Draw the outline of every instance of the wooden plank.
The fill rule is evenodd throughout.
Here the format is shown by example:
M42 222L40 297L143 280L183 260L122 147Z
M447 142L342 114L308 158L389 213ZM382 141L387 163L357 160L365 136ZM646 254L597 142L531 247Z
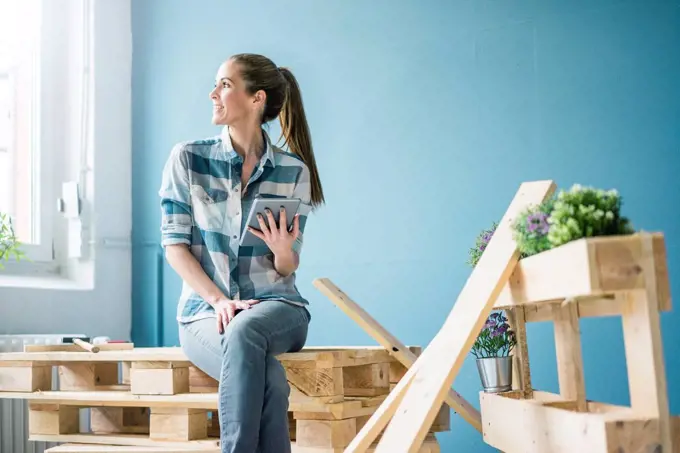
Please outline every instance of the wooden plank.
M662 451L673 451L673 443L667 393L667 387L660 322L656 277L652 253L648 253L645 260L641 264L645 274L646 288L641 291L631 292L625 295L626 305L622 320L631 404L635 412L644 416L658 418L661 435ZM651 236L644 235L644 248L650 252L653 247Z
M138 347L131 350L103 350L98 353L67 351L23 352L12 352L0 353L0 361L42 361L46 364L55 364L62 362L185 362L188 367L192 365L180 347L160 347L142 348ZM345 347L337 346L307 346L299 352L281 354L276 357L281 361L315 360L315 354L322 354L321 358L325 357L333 361L331 366L340 366L359 365L369 363L376 363L381 356L387 358L382 351L383 348L359 346L349 346Z
M649 256L656 276L656 288L658 295L658 308L662 311L670 311L671 305L668 272L665 260L665 240L662 233L652 233L653 246L651 250L643 251L642 242L640 234L586 238L570 242L554 249L520 260L495 302L494 309L502 309L518 305L535 304L582 296L603 295L613 292L646 288L641 265Z
M341 447L337 448L329 447L306 447L299 445L295 442L291 442L291 453L342 453L346 452L346 449ZM434 435L428 435L417 453L442 453L438 442ZM372 444L366 451L368 453L375 453L376 449L376 444Z
M517 341L514 352L513 363L513 389L517 390L521 390L525 398L531 398L533 391L531 380L530 364L528 350L528 342L526 330L526 318L525 307L517 307L506 310L509 324L514 332Z
M313 281L314 286L362 328L403 365L408 369L412 367L418 358L414 352L389 332L368 313L328 278L320 278ZM445 399L446 403L465 420L481 433L481 417L479 411L454 390L450 389ZM373 429L369 423L367 429ZM372 438L366 445L370 444ZM367 442L362 440L362 444Z
M484 253L465 284L442 328L401 382L405 381L411 373L414 378L401 390L405 395L401 398L395 398L397 408L377 447L376 453L400 451L416 452L426 436L465 358L488 316L503 286L508 280L518 260L519 253L512 237L512 223L523 210L532 205L541 203L555 191L555 184L551 181L539 181L522 184L508 207ZM356 438L358 444L363 438L362 433L371 425L370 420ZM379 410L373 418L389 418ZM400 391L399 383L390 396Z
M190 448L215 448L219 446L219 441L214 439L196 440L184 442L157 440L151 439L147 435L131 434L103 435L80 433L82 434L44 435L40 434L30 435L29 440L34 441L85 444L110 445L148 447L155 447Z
M62 404L71 406L86 407L100 406L105 407L178 407L217 410L218 406L218 393L191 393L172 395L137 395L127 392L94 391L90 392L81 391L73 392L47 391L34 393L24 392L0 392L0 399L22 399L43 404ZM355 417L368 414L375 410L370 406L377 406L385 400L385 396L347 398L338 402L329 403L305 395L292 386L289 401L289 411L330 413L337 418Z
M586 397L580 328L576 304L568 304L564 306L558 305L553 306L554 316L554 329L559 385L560 393L565 400L575 401L579 411L586 411Z
M480 405L482 410L484 425L484 442L506 453L520 453L571 453L577 451L585 452L658 451L659 439L659 431L658 420L636 414L631 410L624 407L619 410L603 411L599 413L580 412L559 407L560 403L565 404L570 402L565 401L549 403L543 403L539 401L510 398L501 394L492 394L480 393Z
M83 351L81 347L75 344L58 344L54 345L24 345L24 352L78 352ZM134 343L110 343L108 344L99 344L97 345L100 351L132 350L134 347Z
M220 448L200 448L190 447L182 448L181 446L175 447L150 447L99 445L74 444L67 444L50 448L44 453L193 453L220 453Z

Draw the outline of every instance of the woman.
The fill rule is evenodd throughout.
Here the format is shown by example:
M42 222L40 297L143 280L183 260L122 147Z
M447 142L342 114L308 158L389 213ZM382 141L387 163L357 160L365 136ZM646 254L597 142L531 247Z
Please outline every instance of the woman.
M290 451L288 412L289 389L284 369L275 356L284 352L299 351L305 343L310 315L306 308L308 304L295 287L295 277L306 219L309 212L324 201L299 87L292 73L260 55L241 54L233 56L219 67L214 88L210 95L213 105L213 124L225 126L220 137L183 143L174 147L164 169L160 192L162 211L162 240L168 262L184 281L177 314L181 346L190 361L219 382L219 417L221 428L221 452L226 453L284 453ZM280 228L268 212L270 229L261 217L259 230L251 229L267 246L239 247L249 208L256 197L286 197L302 199L290 232L285 227L285 218L280 218ZM279 117L289 153L273 146L262 125Z

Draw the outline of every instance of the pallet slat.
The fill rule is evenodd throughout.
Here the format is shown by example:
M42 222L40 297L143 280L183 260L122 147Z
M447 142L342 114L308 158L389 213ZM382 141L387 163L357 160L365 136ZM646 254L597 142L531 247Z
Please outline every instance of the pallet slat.
M520 260L502 289L494 305L494 309L502 309L520 305L529 305L583 296L595 296L624 291L645 289L645 280L643 276L643 265L651 254L656 280L655 289L658 296L658 311L669 311L671 307L670 287L666 259L665 238L660 232L652 235L652 249L648 251L643 247L643 235L639 234L585 238L571 242L551 250Z

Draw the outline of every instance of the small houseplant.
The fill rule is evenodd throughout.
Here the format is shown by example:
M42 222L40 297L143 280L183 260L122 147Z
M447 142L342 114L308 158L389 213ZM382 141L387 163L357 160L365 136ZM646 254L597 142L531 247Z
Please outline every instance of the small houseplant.
M516 334L511 329L503 312L493 312L487 319L481 331L472 347L472 353L476 358L476 362L481 381L485 392L490 393L509 391L512 387L512 357L510 353L516 345Z
M17 261L24 257L23 253L20 249L20 243L13 229L10 216L4 213L0 212L0 269L4 268L3 262L7 261L13 256Z

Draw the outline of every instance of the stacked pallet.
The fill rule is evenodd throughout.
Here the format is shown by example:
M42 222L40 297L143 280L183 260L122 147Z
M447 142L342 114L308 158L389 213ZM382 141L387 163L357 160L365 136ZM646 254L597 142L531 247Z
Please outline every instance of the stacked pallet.
M219 452L219 432L217 382L192 365L179 348L136 348L130 343L100 345L98 352L85 351L77 345L27 346L24 352L0 354L0 398L17 398L29 401L29 440L67 443L51 449L49 453L90 452L162 452L184 451ZM382 347L347 347L343 348L307 348L302 351L278 356L286 371L291 388L290 405L291 437L294 453L333 453L343 451L388 394L391 387L405 372L388 352ZM449 430L449 408L444 406L431 432ZM426 453L440 451L432 433L420 451ZM87 416L90 428L88 432L80 432L81 416ZM58 369L58 382L52 383L53 367Z

